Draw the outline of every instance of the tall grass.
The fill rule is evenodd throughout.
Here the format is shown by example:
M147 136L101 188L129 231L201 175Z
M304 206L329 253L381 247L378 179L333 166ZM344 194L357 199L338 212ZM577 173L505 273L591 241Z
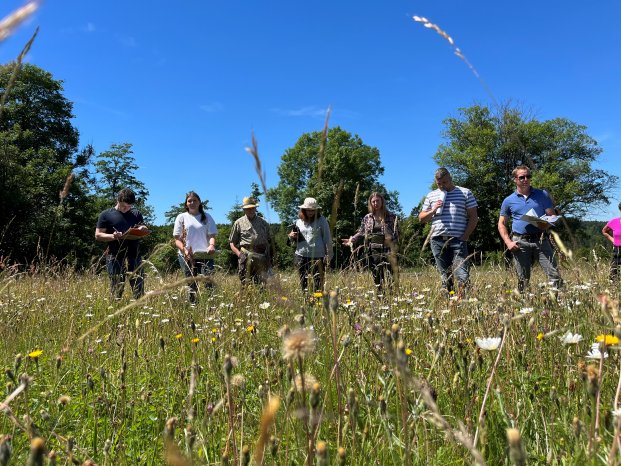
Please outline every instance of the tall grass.
M513 292L514 276L501 268L477 268L472 275L473 286L465 300L448 299L440 290L438 274L433 268L402 272L399 291L387 299L377 298L369 273L348 272L327 274L327 288L339 291L330 297L302 297L294 274L277 274L266 289L240 289L236 276L216 275L216 291L201 293L197 308L186 304L182 281L175 276L146 278L152 291L139 301L110 302L107 277L56 270L27 275L0 274L0 353L5 371L6 394L0 407L0 465L9 451L11 464L22 464L41 449L58 463L94 461L100 464L162 464L165 455L169 464L245 464L253 459L258 464L495 464L520 463L523 454L527 464L619 464L621 455L617 442L618 422L614 414L621 364L615 339L619 303L603 269L584 264L562 270L568 286L557 294L545 286L535 286L526 297ZM313 341L303 356L291 352L291 332L309 332ZM605 348L606 360L585 359L597 335L610 335ZM504 336L502 348L486 351L476 346L474 338ZM582 342L564 345L560 338L568 331L582 335Z

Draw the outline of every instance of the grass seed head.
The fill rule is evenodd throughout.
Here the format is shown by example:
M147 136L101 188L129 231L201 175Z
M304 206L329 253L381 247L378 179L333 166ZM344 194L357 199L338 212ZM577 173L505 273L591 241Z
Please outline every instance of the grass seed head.
M337 451L337 465L340 466L344 466L346 463L346 452L345 448L341 447L339 447Z
M509 457L511 462L516 466L526 466L526 455L521 439L521 435L518 429L513 428L509 428L506 432L507 439L509 444Z

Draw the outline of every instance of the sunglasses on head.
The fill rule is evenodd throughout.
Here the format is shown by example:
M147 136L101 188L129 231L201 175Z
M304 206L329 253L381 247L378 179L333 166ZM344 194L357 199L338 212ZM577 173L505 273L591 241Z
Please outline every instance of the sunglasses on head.
M517 177L518 179L518 180L522 181L526 179L531 179L532 177L532 175L530 174L526 175L522 175Z

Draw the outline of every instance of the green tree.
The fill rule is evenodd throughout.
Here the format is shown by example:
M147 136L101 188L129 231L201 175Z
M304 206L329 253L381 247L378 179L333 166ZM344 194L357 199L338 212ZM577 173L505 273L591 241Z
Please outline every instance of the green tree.
M329 129L326 140L322 160L320 160L320 148L322 140L322 132L304 133L293 147L286 150L278 169L280 180L277 186L269 190L267 197L283 222L292 223L297 217L298 207L306 197L311 196L316 198L334 229L335 242L338 242L338 237L352 234L358 227L361 219L367 212L367 199L371 192L378 191L385 195L388 208L401 214L397 191L388 192L379 179L385 170L381 164L379 150L363 143L359 136L350 134L339 127Z
M98 155L95 165L95 169L98 175L98 195L110 202L115 204L117 194L121 189L127 187L132 189L136 194L137 199L136 206L141 212L148 223L152 223L154 219L153 209L145 203L149 193L144 183L135 176L135 171L139 168L135 161L131 143L123 143L121 144L112 144L109 150L103 152Z
M549 192L562 212L568 216L580 216L593 207L609 202L610 187L618 183L618 178L592 166L602 150L594 139L586 133L586 127L563 118L541 121L525 115L523 111L505 103L495 114L487 107L478 105L459 109L459 116L445 119L443 135L447 142L439 146L434 158L438 165L448 167L456 183L471 188L479 204L478 212L480 220L473 238L476 247L485 250L501 249L501 244L496 227L502 200L515 189L510 173L516 165L527 164L533 171L533 186L545 189Z
M0 225L4 226L0 234L0 254L18 262L29 262L37 257L47 259L53 257L75 261L76 256L88 262L92 250L92 230L84 227L85 222L94 222L93 202L88 195L88 167L93 149L88 147L78 152L78 131L71 123L73 104L64 97L62 82L54 79L50 73L33 65L25 64L9 90L7 86L14 69L14 64L0 66L0 90L6 98L0 122ZM68 193L61 199L60 194L70 173L74 174L73 182L68 184Z

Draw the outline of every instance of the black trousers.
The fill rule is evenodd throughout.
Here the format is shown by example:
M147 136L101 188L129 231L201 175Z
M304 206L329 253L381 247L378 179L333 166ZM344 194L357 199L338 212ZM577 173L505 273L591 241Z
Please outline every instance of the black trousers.
M621 263L621 247L615 246L613 249L613 254L611 262L610 273L610 280L615 282L619 280L619 270Z
M302 292L308 290L309 277L312 279L313 286L313 290L309 290L317 292L323 291L324 277L324 265L323 258L313 258L300 256L296 254L294 259L294 263L297 269L299 275Z

